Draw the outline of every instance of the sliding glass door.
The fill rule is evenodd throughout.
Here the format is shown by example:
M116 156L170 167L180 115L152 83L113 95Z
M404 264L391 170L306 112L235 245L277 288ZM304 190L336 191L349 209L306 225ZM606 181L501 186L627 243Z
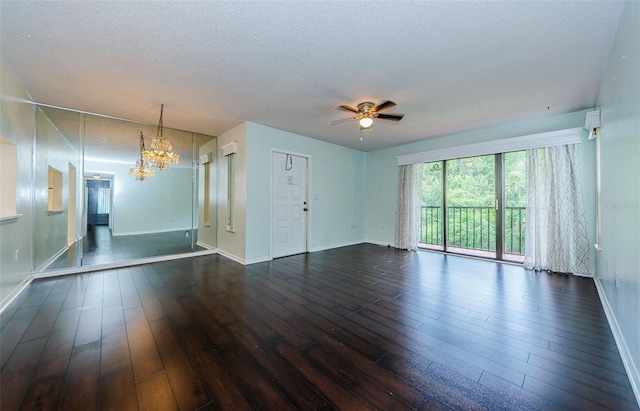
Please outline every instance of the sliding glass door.
M447 218L445 230L447 237L447 251L476 255L491 258L496 258L496 176L494 155L451 160L446 161L445 186L445 207Z
M525 199L526 158L523 152L481 156L426 163L423 167L423 198L421 208L420 239L421 247L482 257L517 261L521 261L524 253Z

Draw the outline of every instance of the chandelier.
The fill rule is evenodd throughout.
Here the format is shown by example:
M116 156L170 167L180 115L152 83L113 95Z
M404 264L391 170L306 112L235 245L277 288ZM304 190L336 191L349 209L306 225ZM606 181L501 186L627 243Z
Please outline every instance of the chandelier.
M179 160L179 155L173 151L171 143L163 135L163 109L164 105L162 103L159 122L156 136L152 141L149 149L143 150L142 155L143 159L147 161L151 166L160 170L169 170L171 164L178 164Z
M155 171L149 168L148 162L145 161L143 154L145 151L144 139L142 131L140 131L140 159L136 160L135 168L130 168L129 174L135 176L136 180L143 181L147 178L155 175Z

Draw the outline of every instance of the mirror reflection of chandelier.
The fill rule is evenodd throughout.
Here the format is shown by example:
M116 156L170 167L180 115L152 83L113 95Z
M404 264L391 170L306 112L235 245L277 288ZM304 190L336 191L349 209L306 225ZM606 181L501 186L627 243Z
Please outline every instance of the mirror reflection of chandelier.
M149 168L149 164L145 161L143 153L145 152L144 137L142 131L140 131L140 159L136 160L135 168L130 168L129 174L135 176L136 180L143 181L149 177L154 177L155 171Z
M164 105L162 103L157 133L156 137L152 141L149 149L143 150L143 158L148 162L150 166L162 170L169 170L171 164L178 164L179 160L179 155L173 151L172 146L168 139L163 136L163 109Z

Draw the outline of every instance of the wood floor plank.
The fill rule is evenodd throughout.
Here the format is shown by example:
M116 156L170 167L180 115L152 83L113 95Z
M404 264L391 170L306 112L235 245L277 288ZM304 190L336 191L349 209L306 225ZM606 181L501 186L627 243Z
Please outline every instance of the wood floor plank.
M68 278L61 278L55 285L41 306L38 312L29 326L22 339L24 341L41 338L49 335L59 313L71 284L72 280Z
M160 372L136 384L138 406L140 411L173 411L179 409L175 401L169 382L165 373Z
M100 341L96 341L91 343L74 347L70 361L62 393L60 408L65 410L72 411L97 410L99 406L100 355Z
M0 332L0 340L3 344L0 344L0 369L4 369L5 366L10 357L38 312L39 308L38 306L34 306L17 310L5 327Z
M149 282L143 282L141 283L137 283L136 286L147 320L150 322L163 318L166 316L163 306L159 300L154 290Z
M46 342L46 338L42 338L38 340L32 340L18 345L4 368L0 377L0 408L8 410L16 410L21 403L34 373L36 365Z
M48 278L33 282L33 290L30 294L28 298L21 304L20 308L24 308L35 307L40 306L45 301L49 294L56 284L58 280L55 278Z
M64 310L77 307L81 307L83 303L87 286L88 286L90 274L78 274L73 276L73 281L68 292L63 305L62 308Z
M117 271L111 271L103 273L103 307L107 307L115 305L122 306L122 300L120 290L120 286Z
M121 296L123 309L126 310L137 307L141 307L141 302L138 293L137 289L134 282L129 268L117 269Z
M563 409L549 400L530 391L519 386L517 386L490 373L484 372L479 382L491 391L487 394L494 400L499 400L503 405L505 409L518 409L547 411L555 410L559 411Z
M366 398L369 404L377 408L399 410L410 410L418 404L409 405L396 396L391 394L388 390L376 384L367 378L365 374L345 359L318 345L315 345L305 350L304 355L311 360L327 374L344 386L362 398Z
M179 409L186 410L195 410L212 401L194 367L190 363L176 332L172 329L167 319L160 319L150 323L151 329L163 362L167 377L172 388L175 400Z
M114 410L123 411L138 411L138 403L136 389L131 368L123 368L118 371L102 376L100 382L100 409L106 411Z
M182 330L187 329L196 325L196 321L186 308L181 299L176 298L175 294L171 291L171 287L166 287L156 290L156 292L168 317L173 325L178 330ZM185 298L189 296L188 293L182 297Z
M223 409L236 410L249 410L253 408L250 402L237 384L226 371L222 365L221 361L210 347L210 343L203 334L195 330L190 330L182 334L182 338L187 348L186 352L192 363L196 366L217 406Z
M111 305L103 308L102 327L103 335L102 340L100 372L102 376L122 369L131 367L131 358L129 348L129 344L124 317L124 313L121 306Z
M102 326L103 278L103 273L95 273L90 275L85 292L85 297L82 305L82 309L75 338L74 345L78 346L101 340Z
M359 410L375 408L375 406L364 401L354 393L345 388L313 364L301 353L283 341L276 344L275 348L277 352L322 395L326 398L339 409Z
M294 410L295 408L290 402L262 371L257 366L259 365L252 358L250 354L241 346L238 346L227 349L220 354L221 361L233 379L239 382L240 387L256 409L260 409ZM252 375L252 378L243 378L244 375Z
M315 409L313 410L333 409L326 400L305 381L277 354L271 348L262 348L258 340L249 330L238 323L232 323L227 327L234 337L234 338L259 365L264 372L269 376L280 389L290 400L293 405L299 409Z
M142 307L138 307L127 310L124 312L131 359L134 375L134 380L138 382L159 372L163 371L163 365L154 339Z
M375 360L383 356L386 350L389 346L388 341L381 340L379 336L356 324L337 316L325 307L313 303L300 295L294 294L287 288L279 289L272 284L269 284L265 287L278 290L277 299L293 313L306 325L310 323L311 327L307 329L311 336L317 341L324 341L324 337L320 336L314 332L314 328L318 327L322 332L330 335L342 344L349 345L368 358ZM297 321L294 317L293 321Z
M36 382L31 385L27 391L19 409L24 411L31 410L57 410L59 407L59 403L62 393L62 389L64 382L64 376L58 376Z
M181 302L185 309L189 311L195 320L195 328L199 328L204 335L208 338L213 349L221 351L234 344L226 329L216 322L215 319L208 315L206 311L201 304L192 297L190 297L181 299Z
M45 379L66 373L74 344L78 323L81 312L81 307L77 307L61 311L51 332L37 366L35 376L38 379Z

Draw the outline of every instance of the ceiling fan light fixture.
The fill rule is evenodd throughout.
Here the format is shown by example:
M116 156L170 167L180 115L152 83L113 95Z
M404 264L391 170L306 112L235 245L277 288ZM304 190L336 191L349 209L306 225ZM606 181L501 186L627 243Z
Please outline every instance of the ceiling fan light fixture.
M373 123L373 119L371 117L367 116L363 117L359 120L359 122L360 126L363 128L367 128L371 127Z

